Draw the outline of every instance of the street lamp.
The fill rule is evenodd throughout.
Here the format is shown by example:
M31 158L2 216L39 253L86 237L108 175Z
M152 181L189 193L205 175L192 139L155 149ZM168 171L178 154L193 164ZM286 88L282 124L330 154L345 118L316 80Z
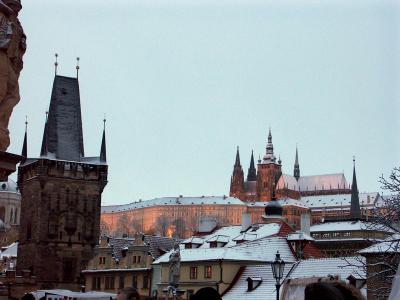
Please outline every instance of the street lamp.
M272 262L271 266L273 275L276 281L276 289L277 293L276 295L276 299L279 300L279 293L281 284L281 280L283 277L285 263L280 257L279 251L277 251L276 256L274 262Z

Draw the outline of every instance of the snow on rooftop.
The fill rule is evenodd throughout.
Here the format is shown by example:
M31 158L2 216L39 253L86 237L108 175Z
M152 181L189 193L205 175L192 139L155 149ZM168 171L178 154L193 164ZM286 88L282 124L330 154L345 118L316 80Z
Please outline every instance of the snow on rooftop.
M359 251L357 252L361 254L376 253L400 253L400 234L396 234L387 238L385 241L378 243L366 248Z
M302 191L324 190L335 189L349 189L349 186L343 173L338 173L334 174L329 174L306 176L301 176L297 182L295 177L287 174L283 174L278 181L277 185L277 189L283 189L286 187L291 190Z
M276 293L275 280L272 273L272 269L270 264L266 264L264 265L246 266L245 269L234 286L221 298L224 300L235 300L239 299L244 300L276 300ZM253 278L261 278L262 282L257 288L251 291L248 291L248 287L247 280L248 277ZM284 270L284 275L285 277L290 270L293 264L287 263Z
M122 205L118 205L102 206L102 213L108 213L129 210L162 205L219 205L246 205L242 201L236 198L223 196L212 196L190 197L168 197L156 198L149 200L145 200Z
M310 228L311 233L320 232L344 231L358 231L362 230L373 231L394 232L391 229L382 225L377 225L364 221L359 220L355 221L341 221L335 222L335 221L312 225Z
M313 210L316 208L324 209L329 208L336 207L339 209L342 207L349 207L351 202L351 194L336 194L334 195L325 195L309 196L305 196L301 197L302 202L307 206ZM359 197L360 207L371 207L380 199L379 193L375 192L373 193L359 193Z
M283 260L294 263L295 259L291 250L285 238L275 236L273 237L266 237L229 247L207 248L201 247L193 249L186 249L181 247L180 252L181 258L181 262L204 261L221 260L250 261L263 262L272 261L275 259L275 255L278 250ZM170 251L156 260L153 264L167 263L169 260Z
M0 259L13 257L17 257L18 247L18 242L15 242L6 247L4 247L0 254Z
M293 279L316 277L326 277L329 275L335 276L339 276L341 280L346 280L351 274L356 278L366 278L365 269L362 267L365 263L365 258L361 257L342 257L340 258L328 258L312 259L302 260L296 265L294 269L291 273L289 277Z

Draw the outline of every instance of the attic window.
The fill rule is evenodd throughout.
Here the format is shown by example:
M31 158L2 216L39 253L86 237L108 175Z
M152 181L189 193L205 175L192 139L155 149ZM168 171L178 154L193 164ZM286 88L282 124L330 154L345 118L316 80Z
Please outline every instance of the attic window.
M4 182L1 186L2 190L5 190L6 188L6 184Z
M262 282L262 278L260 277L249 277L245 280L248 282L248 292L255 290Z

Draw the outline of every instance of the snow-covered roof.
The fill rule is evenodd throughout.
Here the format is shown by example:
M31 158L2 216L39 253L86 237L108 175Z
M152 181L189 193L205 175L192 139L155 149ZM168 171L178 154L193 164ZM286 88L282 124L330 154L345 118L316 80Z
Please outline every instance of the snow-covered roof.
M351 194L337 194L333 195L325 195L309 196L305 196L301 197L302 202L307 206L313 210L318 209L330 209L335 207L339 209L342 207L349 207L351 202ZM376 202L380 198L379 193L375 192L371 193L359 193L359 199L360 207L373 207Z
M364 230L371 231L394 232L391 229L383 225L378 225L365 221L358 220L356 221L330 221L323 223L313 225L309 228L312 233L319 232L325 232L346 231L357 231Z
M237 281L232 287L222 298L224 300L235 300L239 299L244 300L276 300L276 293L275 280L272 273L272 269L270 264L266 264L264 265L246 266L243 272ZM248 277L253 278L261 278L262 281L258 287L251 291L248 291L248 287L247 280ZM292 263L286 263L284 271L284 275L285 277L292 267Z
M92 291L88 291L84 293L78 292L73 292L69 290L59 289L54 289L50 290L38 290L29 294L32 294L35 298L36 299L41 299L47 295L53 295L65 297L68 297L79 300L82 299L96 299L103 300L116 299L116 294L109 293L103 292Z
M289 198L285 198L283 199L279 199L278 202L282 207L287 206L295 206L304 208L308 208L308 206L303 202L305 201ZM248 201L247 206L252 207L264 207L268 205L269 203L269 201L252 201L254 202L249 202Z
M242 232L242 226L238 225L229 226L225 226L218 229L210 234L202 236L196 237L191 237L183 241L182 244L186 244L190 243L201 244L198 248L210 248L210 242L220 242L225 244L224 248L225 247L231 247L236 245L237 241L248 240L252 240L274 235L278 234L280 229L280 224L276 223L271 223L267 224L256 224L249 227L246 231ZM245 236L245 240L240 238Z
M326 277L329 275L335 276L339 276L341 280L346 280L351 274L356 278L360 278L364 279L366 277L365 270L362 265L365 265L365 259L362 257L341 257L339 258L326 258L312 259L302 260L295 266L294 270L290 273L289 278L294 279L316 277Z
M210 248L203 248L201 247L193 249L180 249L181 262L206 261L221 260L246 261L263 262L274 261L276 252L279 251L283 260L294 263L295 259L291 250L285 238L274 236L276 237L267 237L243 243L232 247ZM168 263L170 252L168 252L156 260L153 264Z
M311 236L306 233L299 231L297 232L288 234L287 236L287 240L290 241L304 241L302 240L314 241L314 237L313 239Z
M357 252L361 254L378 253L400 253L400 234L396 234L387 238L385 241L378 243L366 248L359 251Z
M3 247L4 251L3 249L0 254L0 259L2 259L6 257L8 258L13 257L17 257L18 246L18 242L15 242L6 247Z
M242 201L238 199L233 197L219 196L212 196L190 197L180 197L168 197L156 198L149 200L145 200L122 205L118 205L102 206L102 213L108 213L125 211L135 209L155 206L176 205L234 205L245 205Z
M282 174L277 184L277 189L282 189L287 188L291 190L302 191L324 190L335 189L349 189L349 186L343 173L338 173L336 174L328 174L308 176L301 176L298 181L294 176L286 174Z

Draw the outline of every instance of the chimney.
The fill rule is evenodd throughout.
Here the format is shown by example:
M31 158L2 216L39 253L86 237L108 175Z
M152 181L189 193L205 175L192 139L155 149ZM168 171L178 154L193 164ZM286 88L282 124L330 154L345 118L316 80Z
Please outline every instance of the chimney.
M252 224L251 215L250 213L243 213L242 216L241 228L241 232L243 232L247 230L251 225Z
M310 214L308 213L305 213L301 214L301 232L306 233L304 234L310 235Z

